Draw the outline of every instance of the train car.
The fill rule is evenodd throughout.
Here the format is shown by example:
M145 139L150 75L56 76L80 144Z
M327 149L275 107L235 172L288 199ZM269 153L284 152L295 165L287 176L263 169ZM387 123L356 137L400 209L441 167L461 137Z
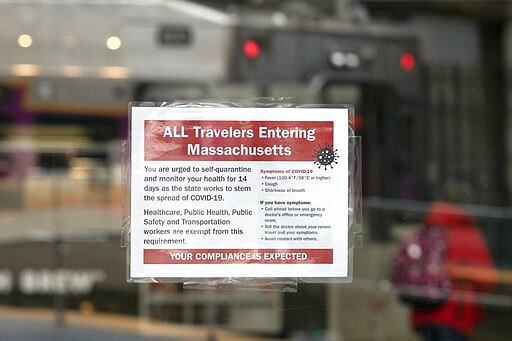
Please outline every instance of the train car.
M100 2L95 1L51 2L35 1L1 1L0 42L4 51L0 60L0 79L4 122L16 125L30 120L42 126L46 123L65 126L73 125L92 141L118 139L124 137L127 103L132 100L154 100L272 96L287 97L298 103L353 103L359 113L357 125L374 155L367 155L368 170L366 194L398 197L403 186L389 181L378 183L381 177L407 183L410 174L419 173L423 162L411 148L410 138L420 132L417 123L423 98L417 43L413 38L386 32L384 27L343 25L330 22L301 22L281 16L253 13L236 15L186 1L122 1ZM390 174L381 174L381 170L389 170Z

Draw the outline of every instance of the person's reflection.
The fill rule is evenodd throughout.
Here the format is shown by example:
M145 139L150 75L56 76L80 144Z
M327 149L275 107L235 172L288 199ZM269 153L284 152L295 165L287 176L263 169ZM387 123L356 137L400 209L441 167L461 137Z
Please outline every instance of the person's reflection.
M453 202L466 202L470 193L465 184L450 183L445 188L442 201L434 202L422 221L424 225L444 229L446 242L445 259L453 289L447 300L439 306L430 306L412 307L411 322L414 329L420 333L424 340L467 340L473 333L476 327L483 318L483 311L477 302L478 292L491 291L497 280L497 274L489 251L484 239L475 225L473 217L455 204Z

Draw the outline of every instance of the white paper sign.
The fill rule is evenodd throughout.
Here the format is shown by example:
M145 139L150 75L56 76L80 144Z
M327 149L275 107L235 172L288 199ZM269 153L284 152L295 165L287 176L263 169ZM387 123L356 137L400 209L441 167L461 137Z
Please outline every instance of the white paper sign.
M130 278L235 277L347 277L348 271L348 109L250 108L210 108L132 107L131 120L131 205Z

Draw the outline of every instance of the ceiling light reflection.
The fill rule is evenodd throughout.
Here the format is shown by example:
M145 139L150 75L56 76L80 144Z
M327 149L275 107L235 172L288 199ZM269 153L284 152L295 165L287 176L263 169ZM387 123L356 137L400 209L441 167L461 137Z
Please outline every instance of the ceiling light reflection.
M17 41L19 46L23 48L27 48L31 46L33 42L32 36L28 34L21 34L20 36L19 34Z
M10 66L10 73L14 76L27 77L31 77L40 75L41 71L41 69L39 65L31 64L14 64Z
M116 36L110 36L106 41L106 45L108 49L112 50L116 50L120 48L122 44L122 42L120 38Z
M129 68L121 66L105 66L100 69L100 73L101 77L105 78L120 79L125 79L130 77L131 73Z

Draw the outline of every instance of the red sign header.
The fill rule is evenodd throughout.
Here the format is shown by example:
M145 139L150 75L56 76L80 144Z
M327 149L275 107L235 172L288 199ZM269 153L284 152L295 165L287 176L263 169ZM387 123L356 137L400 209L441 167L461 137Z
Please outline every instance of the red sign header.
M315 155L323 147L333 145L333 122L327 121L204 121L182 120L146 120L144 124L145 134L145 161L151 161L155 160L162 161L316 161Z

